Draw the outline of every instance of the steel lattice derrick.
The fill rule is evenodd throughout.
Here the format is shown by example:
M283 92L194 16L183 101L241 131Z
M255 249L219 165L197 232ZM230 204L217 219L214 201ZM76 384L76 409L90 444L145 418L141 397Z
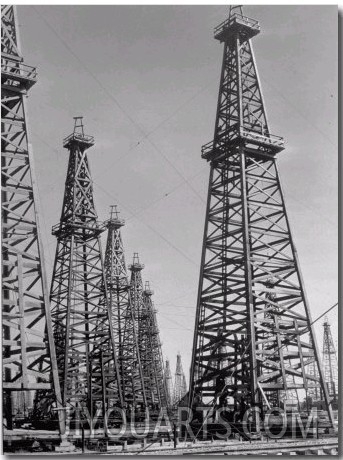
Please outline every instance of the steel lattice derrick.
M168 402L167 391L165 383L164 374L164 362L162 350L162 342L161 342L159 330L157 318L157 311L152 304L153 312L152 318L153 340L152 349L155 350L154 359L155 357L155 373L159 389L160 399L160 403L161 407L168 408Z
M149 331L148 335L149 339L149 347L148 351L150 355L150 359L152 362L152 367L154 387L153 386L154 400L158 401L159 408L163 408L167 407L167 398L164 377L164 371L162 349L162 345L160 340L159 331L157 320L157 312L152 301L153 292L150 288L150 283L146 281L143 293L143 300L147 313L147 326Z
M215 38L224 43L224 49L214 139L202 148L202 156L211 163L194 337L190 387L190 401L218 402L223 393L243 401L246 406L261 407L276 393L323 385L323 374L296 251L290 230L276 163L276 154L284 148L283 139L270 133L250 39L261 30L258 22L244 16L236 8L230 11L229 19L215 29ZM319 372L318 377L306 373L305 369L312 361L316 362ZM327 405L332 418L327 392L324 388ZM273 278L273 286L267 284Z
M150 313L144 300L144 290L141 272L145 266L139 262L139 258L137 253L134 253L133 262L129 267L131 271L131 276L130 285L132 306L137 327L137 335L140 359L144 382L146 401L146 407L150 409L154 408L158 402L155 390L155 380L153 364L153 350L151 350L151 343L150 338L151 330Z
M173 403L174 407L175 405L176 407L183 397L187 392L187 388L185 384L185 376L183 370L181 359L181 355L179 352L177 355L177 360L175 374L174 384Z
M311 403L314 402L319 401L321 396L320 387L319 389L317 385L316 387L312 388L309 388L306 397L307 401L307 397L311 398ZM314 376L314 377L318 378L318 371L317 366L315 361L312 361L307 367L307 373ZM310 341L312 344L312 341L310 337Z
M266 280L266 288L268 288L269 292L266 292L265 298L266 300L266 305L265 318L273 320L277 317L279 310L275 305L275 293L273 292L274 284L274 279L270 278ZM272 391L266 392L268 395L268 401L271 407L278 407L280 402L281 396L278 390L274 390ZM264 332L264 337L265 343L268 343L268 338L270 342L274 342L275 338L274 334L271 335L271 330ZM273 371L271 370L264 372L270 373ZM275 334L278 334L277 330Z
M3 373L4 415L7 420L7 427L11 429L14 412L14 400L20 401L23 406L30 404L34 393L38 391L49 392L54 406L61 407L61 399L51 321L46 274L39 219L38 198L38 191L36 187L33 158L28 135L26 108L25 100L29 89L37 80L36 68L24 64L20 48L15 7L6 5L1 7L1 37L2 59L1 77L2 81L2 155L2 271L3 311L2 315L3 335ZM62 417L59 422L60 433L65 432ZM13 392L22 392L15 399Z
M170 364L169 360L167 358L164 373L164 384L166 389L167 407L171 407L173 403L173 385Z
M182 378L182 382L181 386L182 390L181 390L183 395L187 395L186 394L188 390L187 385L185 374L183 372Z
M276 338L278 344L280 340L280 331L277 325L278 318L280 311L276 304L276 295L274 291L274 285L277 280L270 278L265 281L265 283L267 290L265 297L266 301L265 318L274 321L274 330L271 329L265 332L263 339L264 340L270 339L272 343ZM271 407L278 407L281 401L285 402L292 401L293 405L295 400L298 405L299 403L298 390L293 388L286 391L273 390L268 392L268 401ZM290 384L292 387L296 383L294 375L287 375L287 388ZM289 361L283 361L290 366L293 364ZM262 369L262 372L268 373L267 369ZM282 378L278 378L278 383L282 382ZM288 346L285 346L285 351L288 352ZM274 371L269 370L269 373Z
M104 264L109 298L109 304L111 309L113 325L114 339L118 355L118 362L121 380L121 387L123 390L123 399L126 404L134 405L138 402L142 402L146 405L144 382L139 353L135 320L130 297L130 285L128 280L121 229L125 224L124 220L120 219L116 206L112 206L110 219L105 224L108 230Z
M123 405L116 351L114 340L112 317L108 304L108 296L101 251L100 233L105 229L99 225L94 204L92 180L86 150L94 144L94 138L83 133L82 117L75 117L74 132L63 141L63 145L69 152L69 159L61 217L59 224L54 226L52 232L57 237L57 243L50 295L52 310L52 317L63 404L70 409L87 405L92 416L97 401L101 401L103 411L110 405Z
M324 329L323 344L323 354L324 376L327 389L328 387L329 396L335 400L339 399L338 398L338 368L336 351L333 340L331 330L331 325L330 325L327 317L326 316L323 325Z

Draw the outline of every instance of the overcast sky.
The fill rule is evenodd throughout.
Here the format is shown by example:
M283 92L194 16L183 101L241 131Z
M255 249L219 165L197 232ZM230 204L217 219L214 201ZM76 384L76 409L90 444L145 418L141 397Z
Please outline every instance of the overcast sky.
M62 203L68 156L62 145L62 139L73 131L73 116L83 115L86 133L95 136L96 143L89 153L99 220L106 220L110 204L117 204L127 223L122 231L128 264L134 252L138 252L145 267L143 276L154 289L164 355L169 358L174 372L177 352L181 352L187 380L191 354L209 167L200 156L201 145L212 140L223 45L213 39L213 28L228 17L228 7L221 6L18 6L18 12L23 55L27 64L37 66L39 81L30 91L28 104L29 122L41 200L43 231L49 278L51 274L56 242L51 235L51 226L59 221ZM314 319L337 301L337 6L246 6L245 14L260 21L262 33L252 40L272 133L286 137L287 149L279 155L279 169L285 193L287 208ZM337 308L329 316L337 339ZM316 324L317 335L322 342L322 320Z

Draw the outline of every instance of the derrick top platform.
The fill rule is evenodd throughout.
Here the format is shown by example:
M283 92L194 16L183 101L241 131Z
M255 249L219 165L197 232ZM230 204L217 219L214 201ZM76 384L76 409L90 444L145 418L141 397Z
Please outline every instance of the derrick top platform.
M84 134L83 117L81 116L75 116L74 119L74 129L73 133L66 137L63 141L63 147L69 150L74 146L77 146L85 150L89 148L94 145L95 141L93 136L91 136Z
M109 228L113 228L116 229L121 227L125 225L125 220L119 217L119 212L116 205L112 205L111 207L110 214L110 218L106 221L104 223L105 227Z
M150 287L150 283L147 281L146 281L144 290L144 294L148 296L152 296L154 293L154 292Z
M141 264L139 260L138 253L134 253L133 262L130 266L129 264L129 269L132 271L140 271L144 268L144 264Z
M37 71L35 67L30 66L23 63L23 59L3 52L1 62L1 76L2 84L9 88L14 88L20 91L25 91L32 87L37 81Z
M121 227L125 225L125 220L118 217L113 217L115 218L111 218L104 222L104 225L108 228L114 228L116 229Z
M241 128L238 123L230 126L227 130L216 136L215 140L209 142L201 147L202 158L208 161L221 159L228 155L231 149L239 145L243 145L258 154L263 154L273 156L285 149L285 142L283 138L263 131L263 129L259 132L255 129L253 129L246 124Z
M243 41L250 39L259 33L261 29L258 21L247 17L237 13L234 13L226 20L217 26L214 30L214 38L222 42L228 41L231 38L238 34Z
M91 223L82 222L78 221L69 221L67 222L62 222L55 224L52 228L52 235L53 235L60 239L65 238L71 237L73 234L76 238L80 238L86 240L98 237L104 230L104 229L97 220Z
M95 141L93 136L86 135L74 132L67 137L63 140L63 147L67 149L71 149L74 145L76 145L85 150L85 149L89 148L94 145Z

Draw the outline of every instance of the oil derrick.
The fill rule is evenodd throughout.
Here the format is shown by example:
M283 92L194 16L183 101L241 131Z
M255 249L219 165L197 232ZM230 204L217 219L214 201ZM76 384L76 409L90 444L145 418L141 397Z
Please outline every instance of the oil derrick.
M336 402L338 398L338 372L337 357L331 331L331 327L326 316L323 325L324 329L323 342L323 355L324 377L327 389L328 389L329 395Z
M71 413L74 409L81 410L86 405L92 418L96 407L102 407L103 414L108 406L123 404L116 353L114 345L111 311L108 307L108 298L101 254L100 234L104 229L99 226L94 205L92 180L86 150L94 145L94 138L84 134L82 117L75 117L75 125L73 133L63 140L63 145L69 152L69 160L60 222L52 228L52 233L57 237L57 243L50 296L52 308L52 318L63 404Z
M147 280L145 283L145 288L143 294L143 299L148 316L147 321L148 336L150 341L149 346L150 359L152 363L153 380L154 384L153 390L154 394L154 399L158 401L159 408L167 407L167 403L166 390L164 380L164 376L162 348L159 333L157 318L157 312L152 301L153 290L150 289L150 284Z
M187 386L184 384L186 383L181 360L181 355L179 352L177 355L177 359L175 375L174 384L173 401L173 405L176 407L186 393L187 391Z
M118 363L121 381L121 387L123 390L123 399L126 406L142 403L146 406L144 383L139 353L135 320L130 297L130 285L128 281L123 244L121 233L121 228L125 225L125 221L120 218L116 206L112 206L110 218L105 224L108 230L107 240L104 264L109 300L109 304L112 314L114 339L118 357Z
M137 327L137 334L139 353L143 376L146 400L145 407L150 410L155 408L156 404L158 404L158 400L155 389L155 380L153 370L153 361L150 338L150 313L144 300L144 290L141 272L145 266L139 262L139 258L137 253L134 253L133 262L129 267L131 271L131 278L130 282L131 298L132 307Z
M315 387L313 388L309 388L309 389L306 396L306 404L308 403L307 398L310 398L310 403L316 402L320 400L321 396L319 387ZM318 374L316 364L314 361L308 365L307 370L308 374L309 374L317 378Z
M195 325L190 383L190 405L196 402L217 404L225 388L228 397L233 396L242 401L241 414L245 413L243 406L263 409L270 405L268 398L277 392L314 387L324 388L326 404L332 421L332 414L327 391L323 386L324 378L297 256L288 221L276 163L276 154L284 149L283 139L270 133L250 39L261 31L257 21L243 16L241 6L230 7L230 17L214 30L214 37L224 44L224 51L214 135L214 140L203 146L202 157L210 163L209 185ZM305 373L306 365L314 361L318 368L318 378ZM215 356L220 346L227 350L221 357L225 365L219 368ZM251 429L259 432L259 419L255 414ZM223 390L223 382L228 377L233 377L234 385L229 383ZM271 307L276 309L272 319L266 314ZM276 279L272 287L267 287L266 281L271 278ZM266 303L266 294L272 294ZM313 346L308 340L312 336Z
M276 280L271 278L266 280L266 287L268 290L265 295L266 303L266 307L264 316L267 320L269 319L275 322L275 320L278 316L279 309L275 305L275 298L274 285ZM281 396L278 390L264 392L268 395L268 401L271 407L278 407L280 403ZM263 339L267 344L270 340L273 343L275 339L275 332L271 330L267 330L264 335ZM270 369L266 371L271 374L274 370ZM278 334L277 330L276 334Z
M186 394L188 390L187 385L185 374L183 374L182 379L182 392L184 396Z
M167 358L166 362L164 374L164 382L166 390L166 394L167 404L168 407L171 407L173 403L173 386L172 377L169 360Z
M58 408L62 407L51 321L46 274L39 219L38 198L38 191L36 187L33 158L27 131L26 97L30 88L36 83L37 77L36 69L25 64L21 55L15 7L7 5L1 7L2 95L2 245L2 300L3 312L2 316L3 338L3 390L4 402L3 407L8 429L12 429L15 410L26 407L36 391L50 392L53 405ZM60 418L59 429L63 434L63 422ZM13 407L15 401L21 401L17 408Z
M274 286L278 279L268 278L265 283L267 290L265 297L266 301L266 305L264 317L269 320L274 322L274 330L270 329L263 336L264 344L272 342L276 339L276 343L280 343L280 331L277 326L278 316L280 311L279 307L275 305L275 301L276 295L274 291ZM270 407L278 407L282 401L284 405L289 401L295 402L299 403L297 391L296 389L289 389L286 391L273 391L268 393L268 400ZM295 384L294 375L287 375L287 386ZM286 364L291 366L291 362L288 360ZM280 377L278 381L282 384L282 378ZM288 347L285 345L285 351L288 352ZM269 368L269 373L273 371Z

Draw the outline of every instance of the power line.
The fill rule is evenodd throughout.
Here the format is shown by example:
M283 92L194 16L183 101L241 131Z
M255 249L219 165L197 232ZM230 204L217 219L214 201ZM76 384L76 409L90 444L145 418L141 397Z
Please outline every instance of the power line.
M162 196L155 200L147 206L139 211L128 219L127 218L128 221L145 211L159 202L168 197L186 183L183 181L178 184L172 189L168 192L164 193L163 196ZM205 169L207 169L207 165L206 165L202 168L196 173L188 178L188 180L191 180L200 175L204 170Z
M312 325L325 315L331 311L331 310L337 306L338 306L338 302L336 303L322 314L314 320L311 324Z
M138 217L133 215L132 211L131 211L126 207L128 206L122 206L127 209L128 209L130 213L134 218L138 220L144 225L157 235L173 249L185 258L187 261L196 266L198 266L198 264L191 259L186 253L174 244L168 240L165 236L158 231L149 224L144 221ZM101 190L109 196L109 197L114 198L110 193L97 183L93 181L93 183L97 185Z
M45 17L43 14L42 15L34 5L32 7L49 28L56 36L65 47L70 53L79 63L82 67L93 79L100 87L112 100L115 104L125 115L130 121L137 129L145 134L139 124L135 121L118 101L103 85L96 75L93 74L68 44L59 34L56 30Z
M195 306L183 306L171 304L167 304L168 308L169 306L175 308L191 309L195 309Z
M180 106L165 119L163 120L150 131L146 133L143 129L130 115L114 96L108 90L97 77L93 72L91 72L81 59L76 54L70 47L66 41L62 38L56 30L42 14L38 10L35 6L32 6L40 18L44 21L47 26L57 37L60 41L70 53L108 96L111 98L116 105L125 115L129 120L144 136L132 147L124 154L112 163L106 170L123 158L131 151L138 147L143 140L147 139L153 147L183 180L198 198L204 203L206 202L202 197L190 183L188 179L183 175L169 159L156 145L152 140L148 139L151 134L153 133L166 122L209 86L210 82L203 87L189 99ZM307 119L305 115L301 113L298 109L291 104L278 89L263 77L261 79L282 97L285 102L304 119L315 129L319 132L333 145L332 141L320 129ZM288 196L309 210L316 211L314 208L300 201L292 195L287 193ZM324 218L329 224L337 227L331 220ZM46 143L42 138L38 136L42 142ZM56 152L58 150L52 149Z
M165 319L166 319L174 324L179 326L179 330L180 328L185 330L192 331L192 329L190 328L188 328L178 322L174 319L173 320L168 317L164 314L159 311L159 315L165 317Z
M303 113L299 111L297 107L296 107L292 104L290 102L278 89L267 80L263 77L261 77L261 81L262 80L280 96L286 103L290 107L299 115L313 128L319 132L333 147L337 150L337 145L335 145L329 137L319 128L306 117Z
M171 316L175 317L175 312L171 313L161 313L161 312L159 309L158 311L161 315L166 316L166 317ZM186 317L189 317L189 315L184 313L178 313L178 317L182 316Z
M188 296L189 295L189 291L188 290L186 294L183 294L175 298L173 298L174 302L176 300L179 300L183 298ZM162 302L158 304L158 306L162 305L166 305L171 303L173 301L167 300L169 301Z
M62 38L56 30L42 14L38 10L35 6L31 6L53 32L65 47L70 53L79 63L82 67L93 79L122 112L128 119L143 135L149 142L152 146L164 159L174 170L188 185L194 193L202 202L206 202L187 180L183 174L176 167L169 159L156 145L151 139L148 138L149 134L145 132L141 126L136 122L119 102L113 95L102 83L93 72L91 72L88 68L83 62L70 47L66 41Z
M174 111L159 123L150 131L141 138L131 147L123 154L121 155L109 165L109 167L97 176L98 178L104 174L109 169L114 165L124 158L128 158L126 156L136 148L140 146L142 142L155 132L168 121L177 113L186 106L200 94L210 86L207 84L198 91L182 104Z
M318 211L318 209L312 206L307 203L305 205L305 203L301 201L293 195L283 189L283 194L285 199L287 194L287 201L289 201L289 198L298 203L305 208L313 212L317 217ZM325 221L337 229L338 225L326 217L321 217L321 221Z
M134 218L138 220L156 234L172 248L194 265L198 266L198 264L191 259L187 254L171 242L163 235L151 226L138 217L138 213L134 214L127 205L125 205L119 201L117 197L115 197L94 180L93 179L93 184L100 188L103 192L111 198L115 200L121 207L125 209L131 214L131 218ZM43 142L48 146L53 150L54 150L52 146L50 146L47 142ZM196 175L200 174L200 170ZM179 184L179 186L181 185L183 184Z
M33 7L35 11L70 53L79 63L82 67L93 79L108 96L112 99L115 104L124 114L129 120L143 135L143 136L131 150L140 144L144 139L148 139L148 137L185 106L206 88L208 85L202 88L172 113L167 118L161 122L153 129L149 132L145 132L141 126L136 122L114 96L108 90L97 77L84 63L71 48L68 44L59 34L56 30L42 14L38 10L34 5ZM148 208L167 196L184 183L186 183L199 198L204 202L203 198L198 193L189 182L189 181L162 152L153 141L149 140L150 143L154 148L177 173L185 181L170 192L149 205ZM272 85L264 77L263 80L277 92L278 92L285 101L294 110L299 114L319 132L324 136L334 145L318 127L314 125L300 112ZM195 264L186 254L169 241L157 231L143 221L140 221L157 234L175 250L188 259L191 263ZM129 218L136 218L138 214L144 211L144 209L133 215ZM309 209L311 209L309 206L302 203L298 200L295 200ZM98 183L97 186L107 193ZM45 142L39 135L38 137L45 143ZM52 148L54 152L58 152L56 149ZM329 221L333 225L331 221Z
M198 264L188 257L181 249L177 247L167 239L159 232L150 225L138 218L138 215L145 211L152 206L158 202L169 196L180 187L185 184L182 182L177 185L170 191L166 193L146 207L142 209L136 213L134 213L116 197L115 197L102 187L100 184L93 180L93 184L94 184L110 197L116 201L120 206L128 211L132 215L126 220L137 219L142 223L161 238L171 247L179 253L184 257L190 262L195 265ZM203 167L202 169L188 179L190 180L198 176L205 168ZM44 143L48 146L53 150L55 150L50 146L44 140ZM57 181L53 182L56 183ZM50 246L50 244L47 245Z

